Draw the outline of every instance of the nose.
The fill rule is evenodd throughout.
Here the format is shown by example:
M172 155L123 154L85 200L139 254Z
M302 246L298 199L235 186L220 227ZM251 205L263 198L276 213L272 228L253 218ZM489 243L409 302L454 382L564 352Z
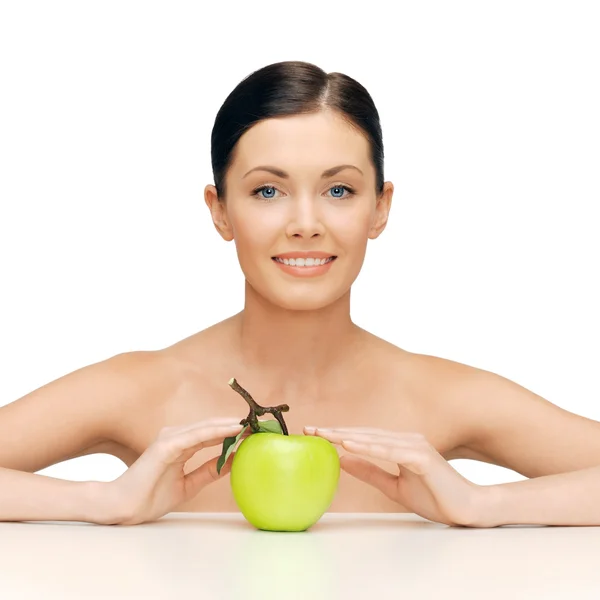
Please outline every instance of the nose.
M316 235L323 235L325 228L318 199L306 194L299 196L289 203L290 207L290 214L288 223L286 228L288 237L298 236L310 238Z

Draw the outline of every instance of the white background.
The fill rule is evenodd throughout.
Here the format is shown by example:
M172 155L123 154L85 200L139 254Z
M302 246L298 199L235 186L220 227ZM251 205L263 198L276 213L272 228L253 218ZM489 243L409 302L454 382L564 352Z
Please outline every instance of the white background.
M80 367L129 350L161 348L225 318L243 308L243 278L232 243L227 245L215 231L203 198L203 186L213 182L210 164L210 133L217 110L229 92L252 71L279 60L305 60L350 75L368 88L380 112L385 144L385 179L395 183L389 226L380 238L369 243L365 265L352 291L352 318L362 327L407 350L441 356L500 373L569 410L600 421L598 260L600 256L597 211L600 194L600 22L597 2L572 1L301 3L261 2L212 4L197 2L120 2L2 2L0 11L0 406ZM117 458L101 455L73 459L42 472L70 479L114 479L126 468ZM462 460L452 464L473 481L487 483L516 480L521 476L500 467Z

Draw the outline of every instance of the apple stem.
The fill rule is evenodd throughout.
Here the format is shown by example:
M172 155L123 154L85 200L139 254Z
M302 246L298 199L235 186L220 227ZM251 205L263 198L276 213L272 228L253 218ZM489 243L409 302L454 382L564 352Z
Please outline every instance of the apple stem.
M273 407L263 407L257 404L250 394L242 387L238 383L234 377L228 382L232 389L240 394L249 405L250 411L247 417L240 422L241 425L249 425L254 433L259 432L258 417L270 412L275 417L281 426L283 435L289 435L286 423L281 413L289 411L289 406L284 404Z

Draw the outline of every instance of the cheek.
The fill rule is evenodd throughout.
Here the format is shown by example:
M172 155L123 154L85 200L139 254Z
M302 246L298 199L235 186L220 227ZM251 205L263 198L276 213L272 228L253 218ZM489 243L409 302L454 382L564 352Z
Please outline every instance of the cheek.
M248 210L242 215L232 215L231 219L235 242L237 247L248 252L259 251L268 246L273 233L276 232L276 226L272 223L273 219L266 218L265 215Z
M284 233L290 217L286 214L283 208L271 206L268 210L246 210L243 214L231 214L231 220L236 246L240 254L248 256L265 252L281 246L282 232ZM372 214L366 210L356 207L346 210L342 210L338 207L332 207L321 215L326 232L326 236L331 238L334 245L339 243L346 253L361 255L364 251L367 243L369 230L371 226Z
M348 252L353 252L362 253L367 242L369 229L371 228L370 216L357 211L352 214L348 214L344 219L338 221L338 226L334 229L336 237Z
M281 221L274 222L273 218L264 214L260 215L247 211L244 215L240 215L232 221L235 245L239 264L246 278L254 284L259 284L256 280L265 269L272 268L269 262L271 253L282 246L281 239Z

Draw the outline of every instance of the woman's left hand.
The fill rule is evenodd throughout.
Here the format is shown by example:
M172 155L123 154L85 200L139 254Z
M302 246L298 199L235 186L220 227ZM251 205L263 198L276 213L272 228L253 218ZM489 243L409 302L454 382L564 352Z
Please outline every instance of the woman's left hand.
M304 427L304 434L316 435L341 446L353 455L340 456L341 468L351 475L373 486L409 510L429 520L455 526L477 526L485 488L469 481L457 472L433 447L421 433L397 433L385 430L368 428L314 428ZM398 465L399 473L395 475L356 455L392 461Z

